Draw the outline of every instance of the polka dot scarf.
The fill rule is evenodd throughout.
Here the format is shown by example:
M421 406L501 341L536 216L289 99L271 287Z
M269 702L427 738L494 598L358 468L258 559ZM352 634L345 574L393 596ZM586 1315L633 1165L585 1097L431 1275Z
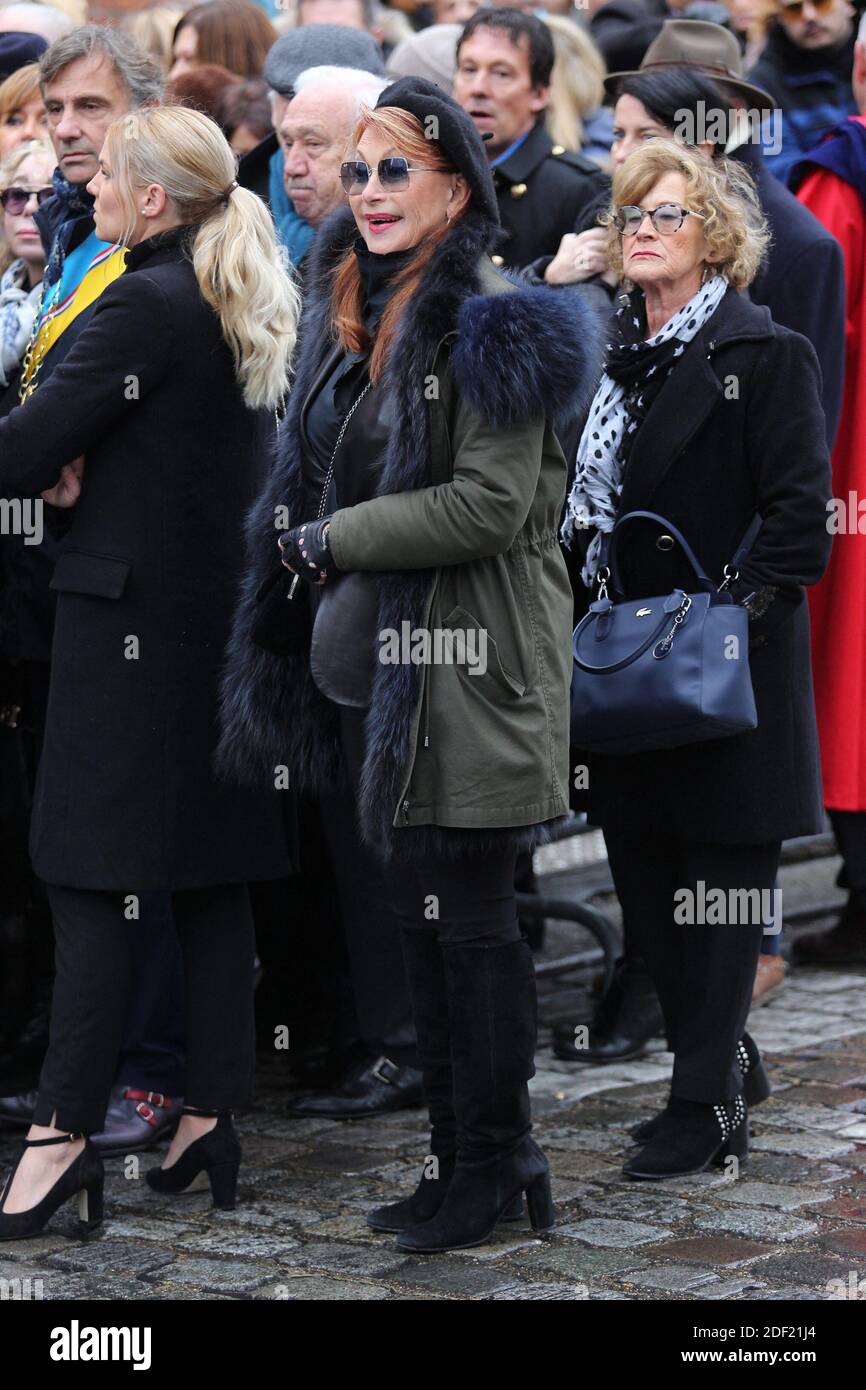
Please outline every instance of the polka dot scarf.
M586 585L591 587L598 569L601 535L612 529L617 513L625 469L635 435L652 402L688 345L715 311L728 289L727 278L720 275L712 277L651 339L644 339L645 325L642 291L633 291L612 318L613 337L606 349L605 366L578 448L576 472L562 529L562 540L569 548L574 544L574 530L596 528L581 575Z

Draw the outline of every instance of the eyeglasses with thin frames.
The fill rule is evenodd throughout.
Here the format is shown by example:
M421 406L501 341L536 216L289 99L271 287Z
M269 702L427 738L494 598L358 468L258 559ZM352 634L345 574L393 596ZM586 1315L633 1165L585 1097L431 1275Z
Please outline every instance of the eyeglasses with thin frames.
M613 219L613 224L622 235L633 236L640 232L645 217L649 216L653 226L660 235L668 236L680 229L686 217L693 216L705 221L704 214L674 204L666 203L654 209L644 209L636 205L626 205L616 209Z

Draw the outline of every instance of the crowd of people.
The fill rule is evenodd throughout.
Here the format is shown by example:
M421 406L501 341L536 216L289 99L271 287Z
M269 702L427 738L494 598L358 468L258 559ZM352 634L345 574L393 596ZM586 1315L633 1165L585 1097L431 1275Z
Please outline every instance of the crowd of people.
M292 1116L343 1119L426 1105L431 1127L417 1190L366 1216L408 1252L477 1245L526 1206L534 1230L555 1225L547 1160L532 1135L529 1087L538 1039L533 951L540 933L518 913L517 894L533 884L533 849L571 816L601 828L624 928L614 979L587 1028L557 1024L554 1051L575 1066L631 1059L662 1035L674 1059L668 1105L638 1130L622 1171L636 1181L678 1178L748 1154L750 1112L772 1089L747 1016L784 987L781 918L774 910L783 841L834 829L848 905L831 929L793 943L797 964L866 964L865 545L859 500L865 458L863 266L866 243L866 24L846 0L636 0L496 8L467 0L299 0L289 12L239 0L147 9L108 24L79 1L28 3L0 9L0 562L0 1121L27 1131L0 1198L0 1239L28 1239L76 1195L83 1234L102 1223L104 1158L170 1143L147 1183L169 1197L207 1173L216 1207L234 1206L242 1152L232 1115L251 1101L257 1050L289 1032ZM746 676L750 717L675 727L667 706L673 667L691 691L683 648L704 617L742 621L744 647L723 652ZM644 659L624 712L602 738L588 716L587 678L612 699ZM688 918L677 905L709 890L739 910Z

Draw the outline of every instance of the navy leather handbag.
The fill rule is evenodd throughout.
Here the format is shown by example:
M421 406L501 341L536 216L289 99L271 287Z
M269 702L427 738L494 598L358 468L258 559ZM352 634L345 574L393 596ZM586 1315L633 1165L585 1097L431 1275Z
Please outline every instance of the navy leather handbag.
M724 567L724 579L718 587L708 577L682 534L667 519L648 511L632 511L620 517L602 543L598 575L599 593L573 635L574 664L571 693L572 746L592 752L623 754L671 748L736 734L757 727L757 714L748 661L748 610L733 600L726 587L738 576L738 567L751 548L762 523L756 515L730 563ZM696 593L682 590L647 599L623 600L617 560L617 546L623 527L638 518L659 522L684 552L697 577Z

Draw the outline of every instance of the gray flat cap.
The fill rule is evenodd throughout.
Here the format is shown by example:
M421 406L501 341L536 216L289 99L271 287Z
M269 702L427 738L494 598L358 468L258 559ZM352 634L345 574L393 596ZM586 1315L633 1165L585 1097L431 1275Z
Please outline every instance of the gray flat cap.
M408 76L424 77L442 87L447 93L451 94L456 66L456 43L463 30L463 24L449 23L430 26L413 34L398 44L387 61L387 73L393 78Z
M309 67L331 65L365 70L377 76L385 76L383 57L378 45L372 35L363 30L330 24L313 24L292 30L279 38L270 49L264 63L263 75L270 87L282 95L291 95L298 75Z

